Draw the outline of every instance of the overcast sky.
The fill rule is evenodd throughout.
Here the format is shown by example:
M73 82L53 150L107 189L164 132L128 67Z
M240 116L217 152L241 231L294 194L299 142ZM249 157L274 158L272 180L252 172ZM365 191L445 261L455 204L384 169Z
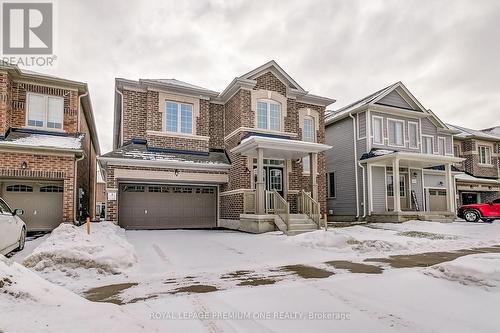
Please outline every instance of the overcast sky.
M111 150L114 88L114 78L175 78L221 92L232 79L273 59L305 89L312 93L338 99L330 108L336 109L401 79L425 107L432 109L443 121L470 127L482 128L500 124L500 1L411 1L407 0L321 1L255 1L189 1L59 0L57 4L58 15L57 44L58 67L49 72L63 77L87 82L90 88L102 152Z

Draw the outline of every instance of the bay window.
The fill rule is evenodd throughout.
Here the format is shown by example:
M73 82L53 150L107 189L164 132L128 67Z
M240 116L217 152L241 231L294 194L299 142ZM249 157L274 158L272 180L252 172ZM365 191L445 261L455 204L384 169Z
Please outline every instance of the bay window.
M408 122L408 129L409 147L412 148L418 148L418 123L412 122Z
M425 154L433 154L433 137L425 136L423 138L422 136L423 145L422 147L424 155Z
M389 145L396 146L404 146L404 121L397 120L393 120L389 119L387 122L389 138Z
M27 96L27 126L36 127L47 129L56 129L63 130L64 108L64 100L62 97L34 94L29 93Z

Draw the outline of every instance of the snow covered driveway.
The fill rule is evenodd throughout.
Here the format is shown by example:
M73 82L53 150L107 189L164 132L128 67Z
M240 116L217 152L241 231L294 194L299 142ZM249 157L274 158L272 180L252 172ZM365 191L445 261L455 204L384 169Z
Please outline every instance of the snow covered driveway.
M113 258L111 264L124 260L108 244L108 239L114 239L112 247L128 249L127 254L137 259L131 267L120 265L120 274L89 273L77 275L57 272L65 267L56 264L54 272L49 269L32 271L91 300L119 304L124 315L137 320L143 326L131 331L248 332L312 331L319 332L343 331L356 332L378 331L413 332L498 332L500 320L496 314L500 301L500 221L490 224L453 223L447 224L413 221L401 224L376 224L314 232L292 237L285 236L278 232L256 235L220 230L124 231L105 227L120 238L91 236L98 244L98 251L94 252L95 244L85 237L74 237L66 246L75 248L68 253L83 253L99 259ZM46 242L35 253L53 255L52 246ZM99 303L77 301L85 308ZM103 311L115 317L116 306ZM49 323L56 320L47 316ZM114 255L103 257L101 253Z

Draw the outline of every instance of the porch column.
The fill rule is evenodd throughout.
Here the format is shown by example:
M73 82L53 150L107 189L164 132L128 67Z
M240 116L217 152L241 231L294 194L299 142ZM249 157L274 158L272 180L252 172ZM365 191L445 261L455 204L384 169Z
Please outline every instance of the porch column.
M317 173L318 166L317 159L317 153L310 153L309 155L310 169L310 181L311 195L314 200L318 201L318 194Z
M454 187L452 174L451 169L451 164L445 164L445 179L447 204L447 210L451 212L455 212L455 191Z
M264 175L263 158L263 152L262 148L257 148L257 169L256 192L256 214L260 215L265 213L265 187L264 178L263 173Z
M393 159L393 191L394 197L393 195L394 203L394 212L401 212L400 188L400 183L399 179L400 177L399 170L400 162L398 158Z

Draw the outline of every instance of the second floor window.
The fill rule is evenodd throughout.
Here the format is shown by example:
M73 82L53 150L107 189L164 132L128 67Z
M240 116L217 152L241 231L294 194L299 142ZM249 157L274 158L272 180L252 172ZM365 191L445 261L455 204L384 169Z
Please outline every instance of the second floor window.
M193 108L191 104L180 103L171 101L166 101L166 125L165 127L167 132L181 133L186 134L193 134Z
M483 146L479 146L479 163L482 164L486 165L490 165L492 164L491 155L491 147Z
M409 147L412 148L418 148L418 124L413 122L408 122L408 129Z
M379 117L373 117L373 143L378 144L383 144L383 118Z
M315 138L314 119L311 117L306 117L304 118L303 135L303 141L310 142L315 142Z
M257 100L257 128L262 129L277 131L281 131L281 106L279 103L269 100Z
M314 119L309 116L304 117L303 126L302 140L308 142L315 142L315 132ZM305 156L302 161L303 165L303 172L306 173L310 173L310 156Z
M388 124L389 141L389 145L398 146L403 146L404 144L404 123L403 121L395 120L388 120Z
M424 155L425 154L433 154L433 138L431 137L423 137L422 139L423 143L422 147Z
M48 129L56 129L63 130L64 99L60 97L51 96L35 94L28 94L27 99L27 125L33 127L38 127Z
M445 155L446 153L446 139L444 138L438 138L438 151L440 155Z

